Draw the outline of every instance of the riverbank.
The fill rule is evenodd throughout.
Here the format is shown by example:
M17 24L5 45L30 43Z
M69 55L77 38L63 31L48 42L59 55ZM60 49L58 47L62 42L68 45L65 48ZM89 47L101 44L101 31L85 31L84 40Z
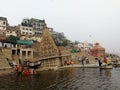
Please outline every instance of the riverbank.
M14 71L14 69L13 68L3 67L5 68L0 68L0 76L1 76L15 72Z

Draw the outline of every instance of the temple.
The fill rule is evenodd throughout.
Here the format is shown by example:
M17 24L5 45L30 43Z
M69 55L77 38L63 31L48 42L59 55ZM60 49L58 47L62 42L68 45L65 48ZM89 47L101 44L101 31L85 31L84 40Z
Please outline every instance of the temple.
M99 43L96 43L94 47L93 47L91 51L91 55L97 58L98 57L104 57L105 55L105 48L102 47L102 45L101 47Z
M71 55L69 51L68 51L64 48L59 48L61 47L58 48L55 44L53 40L53 39L49 33L48 28L46 27L44 27L42 38L40 43L39 52L39 60L43 62L42 63L41 67L44 67L42 68L46 67L50 68L48 67L59 67L64 65L64 61L70 61L71 59ZM62 50L63 49L65 50Z

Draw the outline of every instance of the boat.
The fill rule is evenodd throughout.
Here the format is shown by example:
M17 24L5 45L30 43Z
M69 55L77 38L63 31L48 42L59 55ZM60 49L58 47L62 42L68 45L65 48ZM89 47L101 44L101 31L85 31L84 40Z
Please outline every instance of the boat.
M114 67L111 65L104 65L99 67L102 69L112 69Z
M30 68L34 68L34 69L38 68L41 64L41 61L37 61L39 62L29 62L28 67Z

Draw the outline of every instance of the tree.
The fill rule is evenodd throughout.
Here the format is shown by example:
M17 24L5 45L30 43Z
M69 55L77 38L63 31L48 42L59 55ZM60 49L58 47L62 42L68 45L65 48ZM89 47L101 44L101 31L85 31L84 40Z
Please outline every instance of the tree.
M15 36L11 35L10 36L6 38L5 42L8 43L10 43L14 45L17 44L17 40L19 40L19 38Z

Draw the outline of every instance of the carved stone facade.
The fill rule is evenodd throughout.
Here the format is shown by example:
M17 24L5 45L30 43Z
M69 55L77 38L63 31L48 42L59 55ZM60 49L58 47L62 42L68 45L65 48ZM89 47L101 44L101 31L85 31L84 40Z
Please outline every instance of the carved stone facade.
M52 39L52 38L49 33L47 29L44 30L44 31L40 45L40 49L39 47L40 51L40 58L43 58L53 56L59 56L59 52L57 47Z
M63 62L64 62L63 59L67 59L70 60L71 55L63 55L62 57L60 49L58 49L58 48L55 44L51 36L51 33L50 35L47 27L45 27L43 31L42 39L41 40L39 50L39 60L43 61L42 62L41 68L42 67L58 67L64 65Z

